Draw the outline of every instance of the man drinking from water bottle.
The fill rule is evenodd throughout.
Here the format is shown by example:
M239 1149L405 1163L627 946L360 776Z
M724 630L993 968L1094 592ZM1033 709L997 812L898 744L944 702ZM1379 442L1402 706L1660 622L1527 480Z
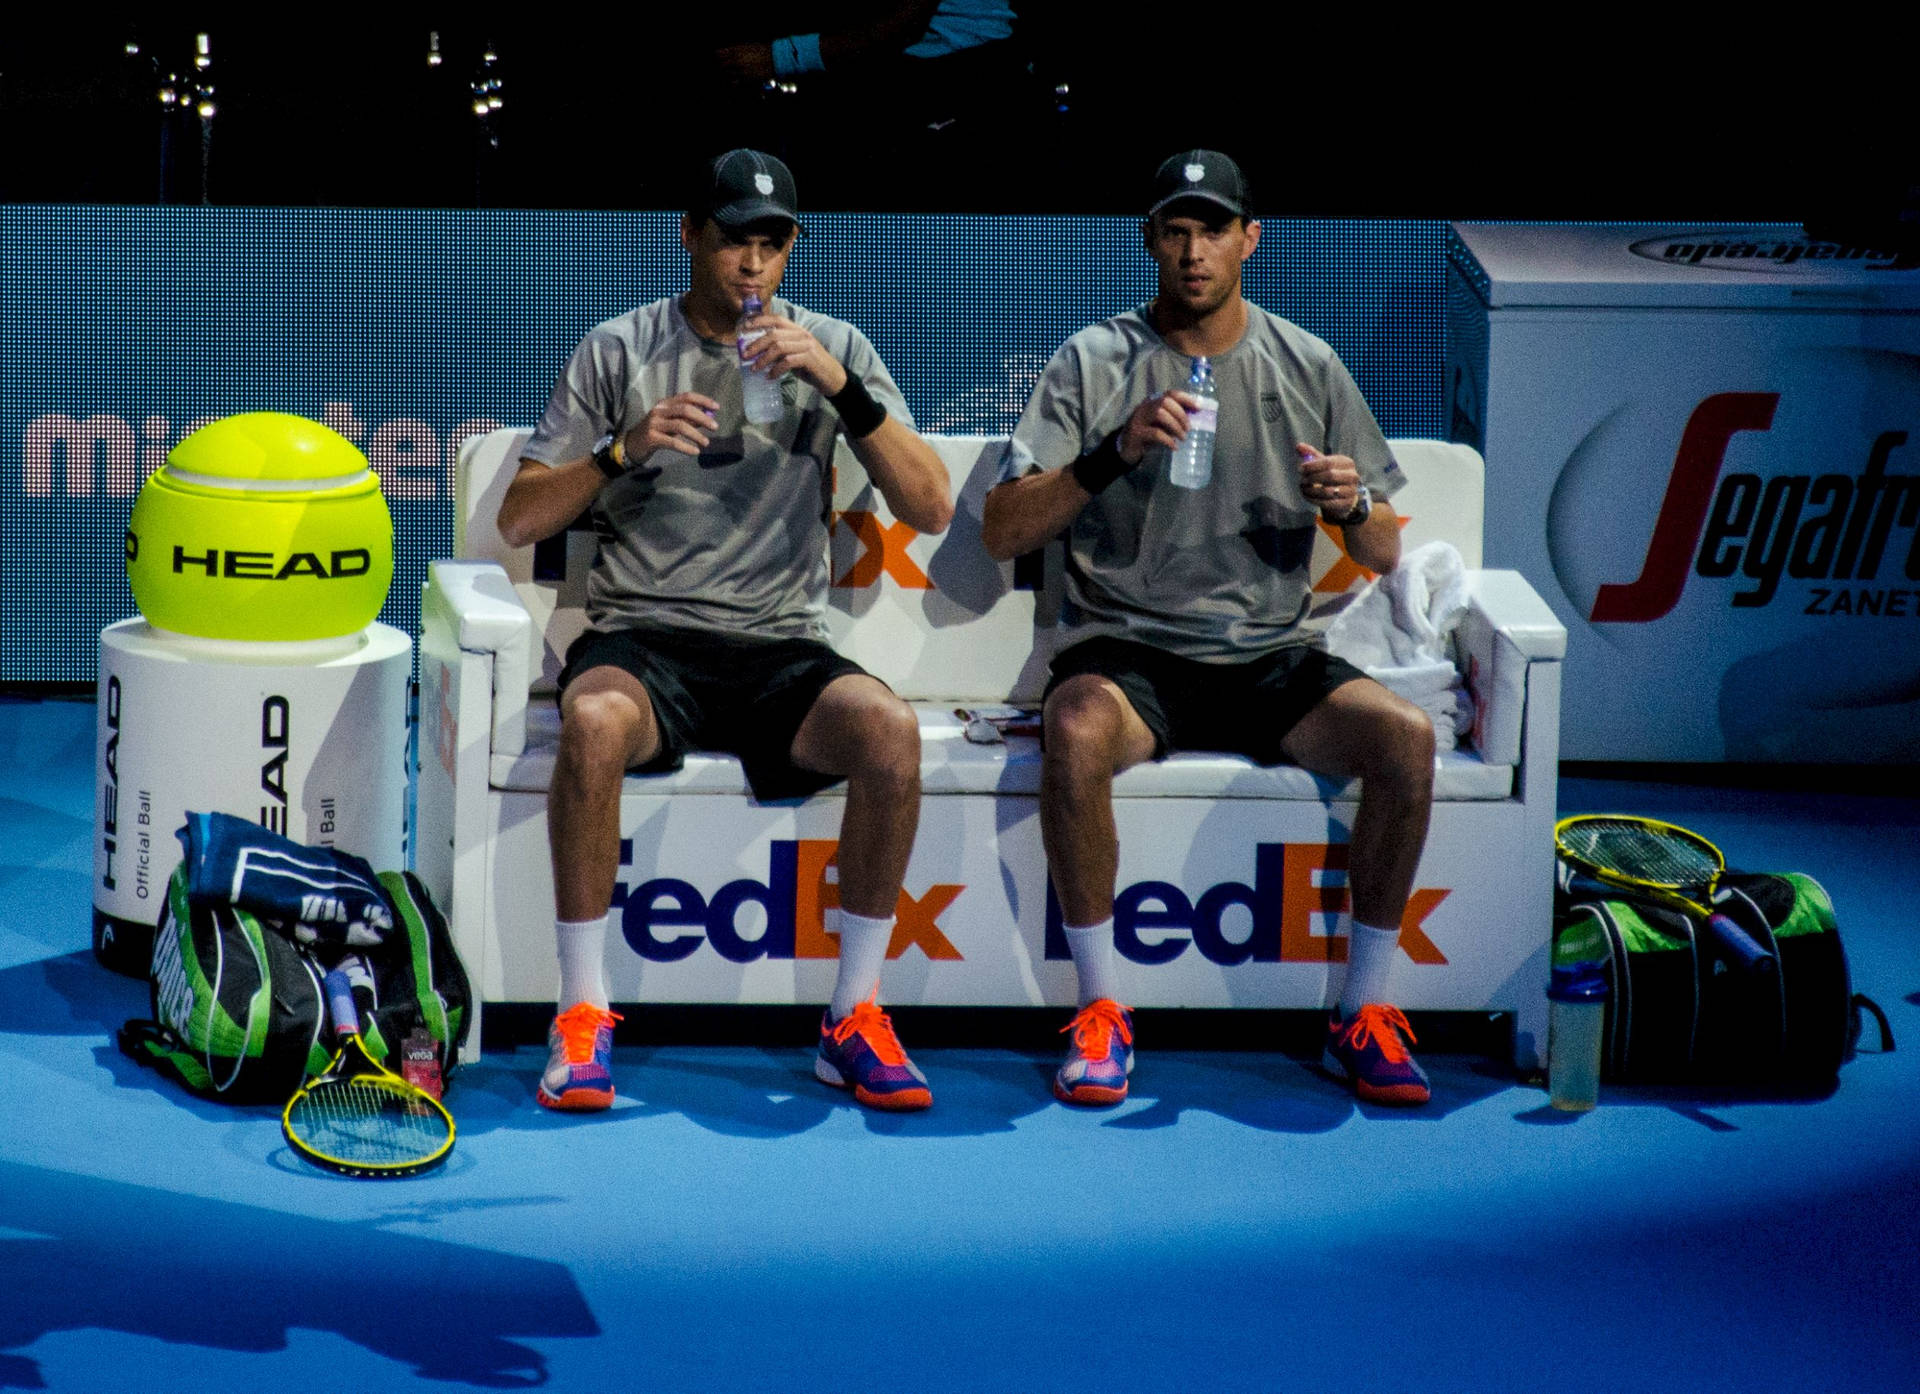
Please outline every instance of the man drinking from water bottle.
M919 815L919 729L910 707L826 643L827 510L836 436L841 434L897 518L923 533L943 532L952 514L947 469L914 430L903 398L868 339L852 325L774 298L799 230L793 176L778 158L738 149L711 161L679 232L691 271L687 292L630 311L590 330L565 367L499 511L499 532L513 546L552 537L589 510L599 546L586 589L591 629L570 649L561 679L561 738L548 804L561 989L538 1101L557 1110L604 1110L615 1096L609 1063L613 1021L603 969L608 912L619 859L621 789L625 773L676 770L689 749L738 755L756 799L792 798L847 780L839 847L839 905L825 925L839 940L839 978L820 1030L816 1075L877 1109L924 1109L932 1096L877 1004L877 984ZM781 380L766 412L748 413L742 372Z

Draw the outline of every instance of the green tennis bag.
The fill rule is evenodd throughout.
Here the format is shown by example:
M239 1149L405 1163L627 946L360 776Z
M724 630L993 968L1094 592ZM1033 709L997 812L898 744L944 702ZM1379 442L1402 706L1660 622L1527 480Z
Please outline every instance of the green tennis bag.
M161 1070L196 1094L235 1103L285 1102L309 1075L323 1069L329 1057L322 972L304 951L251 913L222 902L190 902L184 868L174 871L156 930L149 978L153 1019L128 1022L120 1031L119 1046L136 1060Z
M1592 961L1604 965L1611 987L1605 1023L1603 1074L1615 1082L1694 1082L1816 1088L1830 1083L1857 1047L1863 1011L1879 1020L1883 1050L1893 1045L1884 1013L1868 999L1855 993L1830 898L1819 882L1803 874L1727 873L1715 906L1775 957L1777 972L1742 972L1711 951L1704 925L1693 915L1616 890L1573 881L1557 895L1553 961L1556 968Z
M283 1103L332 1056L321 963L281 925L220 900L195 900L187 895L185 867L172 876L155 937L149 977L153 1019L128 1021L119 1032L120 1049L202 1096L235 1103ZM366 972L355 977L363 1037L370 1054L396 1070L444 1080L452 1074L470 1010L470 984L454 951L445 921L413 874L381 873L379 881L395 912L396 931L382 946L364 951ZM405 1050L406 1060L387 1061L395 1050Z

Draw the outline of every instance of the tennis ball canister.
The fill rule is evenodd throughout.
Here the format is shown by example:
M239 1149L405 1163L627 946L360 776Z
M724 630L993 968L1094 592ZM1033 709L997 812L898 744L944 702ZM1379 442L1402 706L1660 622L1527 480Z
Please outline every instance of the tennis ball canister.
M135 601L148 623L161 630L211 639L280 642L326 639L355 633L373 621L386 597L393 572L393 525L377 479L362 452L338 432L303 417L274 412L237 414L209 424L180 441L144 486L134 505L126 536L127 573Z

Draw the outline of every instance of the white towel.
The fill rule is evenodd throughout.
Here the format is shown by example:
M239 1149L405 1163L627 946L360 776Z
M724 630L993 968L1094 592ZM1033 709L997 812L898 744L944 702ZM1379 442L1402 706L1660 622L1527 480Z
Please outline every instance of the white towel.
M1326 636L1329 650L1364 670L1369 676L1426 711L1433 722L1438 749L1454 749L1459 734L1472 728L1473 705L1451 657L1451 637L1467 607L1466 576L1462 557L1450 543L1435 540L1404 554L1395 570L1372 581L1329 625Z

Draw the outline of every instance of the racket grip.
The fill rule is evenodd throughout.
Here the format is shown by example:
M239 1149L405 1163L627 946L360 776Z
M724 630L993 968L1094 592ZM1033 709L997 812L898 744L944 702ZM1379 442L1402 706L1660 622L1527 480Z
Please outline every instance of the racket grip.
M1707 928L1721 957L1738 970L1758 976L1768 976L1777 972L1777 958L1727 916L1715 913L1707 919Z
M349 979L342 970L336 969L325 975L325 986L330 1016L337 1034L357 1034L359 1030L357 1012Z

